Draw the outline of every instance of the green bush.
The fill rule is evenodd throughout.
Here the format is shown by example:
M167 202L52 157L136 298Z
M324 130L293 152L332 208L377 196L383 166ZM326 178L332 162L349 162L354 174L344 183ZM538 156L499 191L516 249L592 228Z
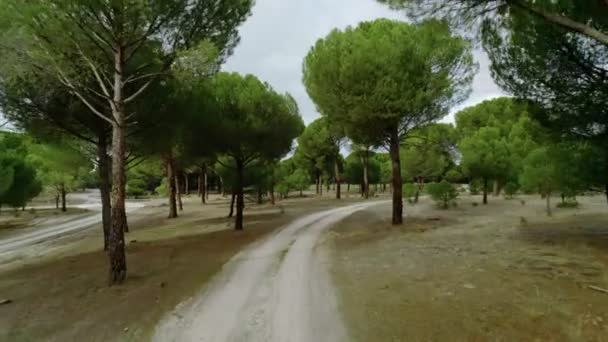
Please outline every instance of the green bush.
M427 185L426 190L437 205L447 210L450 204L454 204L455 200L458 196L458 192L453 185L444 180L439 183L431 183Z
M163 178L159 186L155 188L155 193L162 196L168 196L169 194L169 185L167 179L168 178Z
M504 187L505 194L507 198L514 198L512 197L516 194L519 189L519 184L518 184L515 182L508 182Z
M127 187L126 191L128 196L132 196L135 198L146 194L146 183L143 179L139 178L131 178L133 179L129 179L127 183Z
M578 208L579 204L576 200L567 200L557 204L557 207L560 208Z
M478 195L480 192L482 188L482 186L479 181L475 180L473 181L471 181L469 185L469 191L471 195Z
M413 203L415 195L418 190L418 186L414 184L410 183L407 183L403 185L403 195L407 200L409 203Z

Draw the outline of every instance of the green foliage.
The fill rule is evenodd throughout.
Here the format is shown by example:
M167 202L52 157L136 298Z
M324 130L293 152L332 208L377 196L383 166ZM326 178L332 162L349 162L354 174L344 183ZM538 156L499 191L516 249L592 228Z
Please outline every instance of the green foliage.
M493 179L506 176L508 174L510 166L509 151L507 139L501 137L499 128L489 127L482 127L475 133L462 139L459 146L462 154L462 159L461 166L472 178Z
M160 186L163 179L163 169L160 160L151 158L143 161L128 170L127 177L127 195L136 197L155 192L158 187ZM161 192L157 192L162 195L166 194L161 187Z
M464 177L463 176L461 172L460 172L456 169L451 169L445 173L445 178L448 182L455 183L463 180Z
M407 200L410 203L414 203L414 199L419 190L418 186L412 183L407 183L403 185L403 195Z
M322 172L333 173L333 164L339 156L339 147L333 130L330 126L327 118L320 118L310 123L298 138L298 147L295 155L295 159L299 166L313 172L324 173Z
M159 195L164 196L168 196L170 191L168 181L166 177L165 177L163 178L162 179L160 185L155 188L154 192Z
M514 181L509 181L511 182L506 183L504 187L505 194L507 198L512 198L518 191L520 187L518 183Z
M144 179L140 178L135 178L133 177L128 179L127 186L126 191L127 189L127 195L132 196L135 198L146 194L147 192L146 185L147 185Z
M473 60L469 43L453 35L446 23L439 21L427 21L419 25L414 25L383 19L364 23L355 28L349 27L343 31L334 30L325 39L320 39L310 51L304 62L304 81L307 91L321 113L345 128L346 135L356 143L368 145L376 145L387 141L395 135L400 139L415 128L443 117L452 105L467 97L473 75Z
M290 151L293 141L302 131L304 127L303 122L291 96L278 94L267 84L263 83L252 75L242 76L235 73L220 73L210 81L210 86L215 102L214 106L220 120L211 133L219 135L215 140L218 150L246 164L250 163L258 159L273 160L281 157Z
M454 204L455 200L458 196L458 192L453 185L444 180L444 181L437 183L431 183L426 186L426 190L434 201L438 204L437 205L447 210L450 204Z
M11 133L0 133L0 150L2 153L0 156L0 206L7 205L14 207L20 207L25 206L28 202L42 191L42 185L37 176L36 170L32 163L27 160L28 147L28 143L25 136L21 134Z
M345 182L351 184L362 184L364 174L362 156L361 158L360 152L354 152L345 158L345 163L343 175L342 175ZM378 184L381 180L381 165L373 152L369 152L368 167L368 180L370 184Z

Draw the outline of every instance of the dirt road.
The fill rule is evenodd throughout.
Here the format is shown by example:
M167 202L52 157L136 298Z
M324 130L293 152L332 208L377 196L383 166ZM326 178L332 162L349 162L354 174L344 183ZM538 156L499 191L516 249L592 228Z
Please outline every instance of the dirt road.
M384 202L370 202L325 211L305 216L291 223L274 235L240 253L224 266L223 270L207 288L204 292L179 306L159 324L154 337L154 341L200 341L213 342L236 341L347 341L347 334L336 308L335 296L327 274L323 255L314 249L322 231L355 212Z

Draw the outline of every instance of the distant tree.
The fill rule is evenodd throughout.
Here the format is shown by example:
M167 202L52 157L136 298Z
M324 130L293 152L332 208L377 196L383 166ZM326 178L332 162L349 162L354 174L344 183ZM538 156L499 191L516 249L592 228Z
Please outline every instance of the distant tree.
M30 147L28 157L36 168L40 173L39 177L43 185L55 192L57 203L61 200L61 210L65 212L67 210L66 201L66 194L80 188L83 182L83 175L93 170L93 166L82 152L67 145L77 146L74 141L66 142L68 141L57 144L37 144Z
M336 142L327 118L320 118L308 125L304 131L298 138L298 145L295 158L302 168L311 169L314 175L316 182L316 190L317 194L322 194L322 177L324 173L336 173L336 166L339 161L339 146Z
M546 211L548 216L552 215L550 200L552 193L556 191L557 185L556 178L557 180L558 171L553 159L551 158L549 148L545 147L540 147L529 154L524 163L523 171L520 177L520 183L522 184L523 188L529 191L539 191L546 199Z
M263 83L251 75L244 76L234 73L220 73L211 80L210 85L216 105L216 112L221 119L215 131L228 139L216 139L218 151L229 157L230 161L223 161L226 167L234 168L236 175L233 192L236 196L236 211L235 230L243 230L244 193L243 193L245 169L255 161L264 160L274 160L283 156L291 150L292 142L304 129L303 123L294 100L290 96L277 94L268 84Z
M483 194L483 203L487 205L487 196L490 180L505 176L508 172L510 167L508 144L505 138L501 138L499 129L492 127L482 127L478 132L471 136L462 139L459 145L462 156L461 166L470 177L482 180Z
M470 44L463 39L454 36L445 22L429 21L416 25L382 19L361 24L356 28L350 27L343 31L334 30L324 39L319 40L310 51L304 62L304 85L320 112L334 122L343 126L347 135L357 142L387 147L391 154L393 179L393 224L402 224L402 184L399 146L412 130L439 119L445 115L453 105L465 99L469 92L474 69Z

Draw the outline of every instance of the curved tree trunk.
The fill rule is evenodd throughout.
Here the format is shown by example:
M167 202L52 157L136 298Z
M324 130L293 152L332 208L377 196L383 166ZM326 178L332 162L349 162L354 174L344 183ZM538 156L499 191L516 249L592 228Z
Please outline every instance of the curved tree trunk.
M98 168L98 172L101 202L102 206L102 225L104 240L104 250L108 249L109 232L111 227L111 201L110 160L107 154L107 141L104 133L100 133L98 139L97 150Z
M176 184L174 180L175 178L175 167L172 154L170 151L165 158L167 175L166 174L167 180L167 184L169 188L169 213L168 218L178 218L177 207L177 193Z
M390 143L390 153L392 169L393 202L392 219L392 225L400 225L403 221L403 212L402 189L402 182L400 158L399 148L401 147L397 130L395 129L391 136Z
M236 163L237 170L236 179L236 191L237 195L236 202L236 209L235 230L239 231L243 230L243 221L244 199L243 183L244 171L244 164L242 160L237 160Z

